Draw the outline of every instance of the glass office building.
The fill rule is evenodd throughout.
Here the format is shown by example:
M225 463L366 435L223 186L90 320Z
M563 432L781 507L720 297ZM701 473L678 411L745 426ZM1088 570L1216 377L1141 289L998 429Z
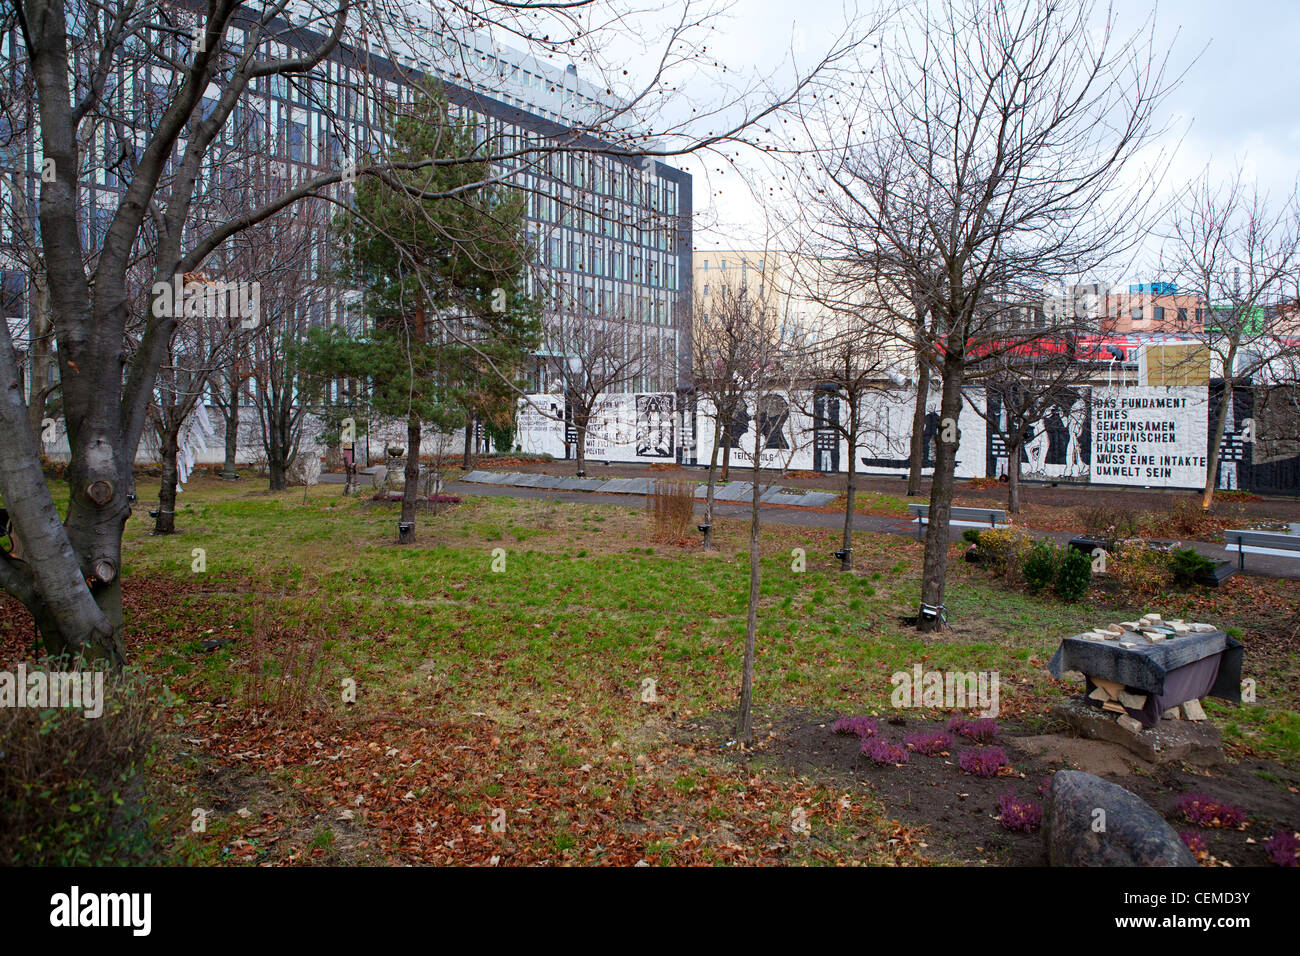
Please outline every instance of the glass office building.
M196 192L201 198L227 181L226 155L257 155L271 176L289 185L379 149L389 103L411 103L415 83L426 74L441 79L455 114L473 119L493 154L522 149L524 154L502 164L511 170L510 183L528 192L527 228L541 257L530 283L546 295L548 325L575 311L623 318L661 359L654 373L626 386L635 391L669 390L689 379L692 223L692 177L666 164L615 148L595 134L605 117L618 116L620 104L580 77L573 67L561 68L471 34L454 38L409 31L406 36L421 36L421 54L352 36L309 74L255 78L214 145ZM91 252L101 243L125 182L106 126L92 127L82 183L84 244ZM140 144L177 87L173 71L148 67L121 71L107 83L108 112L135 119ZM13 190L2 184L5 209L0 234L0 302L21 351L29 299L23 257L12 253L16 237ZM328 244L318 244L304 263L304 274L316 277L300 298L307 323L352 322L349 310L356 298L329 282ZM34 109L26 107L26 130L7 120L0 142L0 165L29 182L27 207L39 193L41 161ZM272 28L258 50L262 56L296 56L320 41L319 26L290 16ZM17 75L21 39L14 32L0 38L0 64ZM540 356L528 373L538 390L549 388ZM236 51L248 38L238 20L229 33ZM183 22L198 22L197 7L175 6ZM214 83L200 108L206 116L221 90ZM175 42L183 55L184 39L159 31L157 42ZM74 70L89 70L89 64L74 56ZM564 144L566 151L546 151L545 145Z

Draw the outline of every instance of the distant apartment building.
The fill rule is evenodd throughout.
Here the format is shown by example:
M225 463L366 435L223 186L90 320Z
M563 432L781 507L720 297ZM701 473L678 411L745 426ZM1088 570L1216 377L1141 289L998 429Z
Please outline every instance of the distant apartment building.
M1103 283L1075 285L1045 296L1044 311L1052 325L1067 314L1091 326L1097 332L1117 335L1194 333L1204 327L1209 313L1206 303L1197 296L1178 293L1175 284L1155 282L1131 285L1124 291Z
M847 290L837 280L834 265L815 258L777 250L697 250L693 256L696 305L706 315L726 287L760 301L785 344L807 348L830 341L843 334L857 332L868 333L871 323L880 329L884 312L878 309L869 322L862 320L867 308L853 290ZM898 352L897 361L889 363L902 379L910 376L915 363L912 353L901 341L876 331L881 352Z
M742 294L759 304L769 321L773 322L783 341L791 342L805 338L812 326L818 324L814 318L822 308L799 290L795 259L789 253L775 250L733 250L696 251L693 255L693 269L697 304L706 314L717 306L726 288L732 294Z
M1178 293L1175 285L1167 283L1148 283L1129 286L1128 293L1112 291L1106 299L1106 311L1101 315L1103 332L1115 334L1158 333L1196 333L1204 327L1209 313L1207 303L1198 296Z

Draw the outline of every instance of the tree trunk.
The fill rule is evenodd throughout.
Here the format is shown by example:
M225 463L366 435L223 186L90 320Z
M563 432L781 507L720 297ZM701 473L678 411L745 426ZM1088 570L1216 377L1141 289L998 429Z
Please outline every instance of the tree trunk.
M39 442L44 429L47 399L53 389L48 383L48 377L53 361L47 338L36 334L36 324L34 320L30 353L31 369L29 382L30 396L28 405L30 425Z
M920 494L924 456L924 431L926 412L926 403L930 386L931 371L928 363L918 357L918 389L915 403L910 444L907 496L915 496Z
M918 626L923 632L942 628L942 621L951 508L954 489L955 461L960 438L957 426L962 403L961 389L964 370L964 357L954 351L946 352L943 371L939 429L936 444L936 459L931 485L927 531L924 541L921 611L918 616Z
M759 554L760 506L761 489L759 484L762 437L762 428L755 427L755 433L749 564L750 568L749 591L740 701L737 729L737 740L747 746L753 742L752 710L757 609L761 579Z
M855 505L856 483L855 457L853 453L857 446L857 411L855 404L851 404L849 410L852 417L848 436L850 452L847 468L847 497L842 542L841 572L848 572L852 569L853 519Z
M575 422L575 427L577 443L576 452L577 471L576 473L578 477L585 477L586 471L586 461L585 452L588 420L585 415L581 423Z
M1230 374L1225 374L1221 400L1213 435L1210 442L1206 480L1202 498L1202 508L1207 511L1212 507L1218 476L1222 440L1226 429L1226 424L1234 392L1233 381L1230 371L1235 363L1235 345L1229 352L1226 369Z
M240 417L239 402L240 398L239 379L237 373L232 371L230 379L230 387L227 399L228 403L222 414L225 419L225 454L221 475L225 478L237 478L238 433Z
M49 384L50 372L54 365L54 336L48 280L43 261L34 255L40 247L39 226L30 214L26 177L14 175L7 177L11 195L11 209L17 221L17 236L23 248L34 257L27 270L29 278L28 308L29 326L28 358L30 364L28 410L29 423L39 444L44 428L47 399L55 387Z
M473 463L474 450L472 445L476 422L474 416L470 415L465 430L463 461L463 469L467 472L471 470Z
M716 483L715 478L716 473L721 432L721 419L715 419L714 438L709 468L704 517L704 524L706 529L704 533L703 550L710 550L712 546L713 526L713 513Z
M415 540L415 525L416 503L419 481L419 460L421 437L421 423L418 416L413 415L408 418L407 441L407 457L404 472L404 484L399 527L399 544L412 544Z
M11 372L15 363L0 361L0 430L8 436L6 454L0 456L0 485L9 513L20 562L0 553L0 584L32 613L44 652L62 657L80 655L116 666L123 662L121 594L119 585L121 532L130 511L125 494L127 483L118 470L119 452L109 441L111 433L87 426L78 437L91 441L73 439L68 478L71 498L67 523L61 520L42 472L36 436L30 431L26 404ZM0 323L0 348L11 348L7 327Z
M175 532L175 509L178 481L178 429L168 428L161 437L162 471L159 494L159 506L153 534L158 535L167 535Z
M1008 479L1008 514L1019 514L1021 510L1021 444L1007 441L1008 461L1007 471Z
M723 450L723 459L722 470L720 480L724 482L729 481L730 444L726 444ZM728 435L728 441L731 439Z

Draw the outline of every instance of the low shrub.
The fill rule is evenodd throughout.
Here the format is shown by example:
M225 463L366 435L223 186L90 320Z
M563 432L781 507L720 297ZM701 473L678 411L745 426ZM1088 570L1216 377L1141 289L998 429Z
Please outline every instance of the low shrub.
M941 731L933 732L916 732L908 735L905 739L906 745L909 749L927 756L937 756L950 750L952 743L950 736Z
M1055 589L1058 596L1067 601L1077 601L1084 597L1091 586L1092 576L1092 558L1087 554L1074 548L1067 548L1055 568Z
M655 540L665 543L675 542L685 537L693 516L695 483L682 480L657 479L654 483L652 492L647 498L647 509L652 514Z
M1176 498L1171 502L1168 514L1164 517L1163 528L1174 537L1185 538L1197 538L1211 535L1219 530L1221 526L1220 521L1203 508L1195 498Z
M1247 822L1246 812L1239 806L1218 801L1202 794L1187 794L1179 800L1175 810L1188 822L1206 828L1214 828L1237 829Z
M984 529L980 532L977 545L979 560L995 572L1005 575L1009 580L1018 577L1023 567L1026 556L1034 544L1034 539L1027 532L1013 528Z
M1009 789L999 797L998 805L1000 813L999 822L1005 830L1023 832L1032 832L1038 829L1042 820L1042 806L1037 801L1030 799L1019 800L1013 790Z
M1079 509L1078 516L1084 530L1089 536L1113 542L1121 539L1134 537L1139 533L1142 518L1135 510L1117 506L1103 504Z
M1263 500L1261 496L1247 491L1237 490L1216 490L1214 496L1216 502L1257 502Z
M987 743L995 737L999 729L997 721L991 718L980 718L972 720L961 716L951 718L946 727L950 732L958 734L978 743Z
M1023 574L1026 584L1031 592L1038 593L1051 584L1056 575L1059 556L1057 549L1048 542L1040 541L1031 548L1024 561Z
M1009 766L1009 762L1005 753L1000 747L983 747L976 749L969 749L962 752L959 758L959 765L962 771L972 775L984 778L996 777L1002 768Z
M833 732L837 734L857 736L863 738L875 736L879 730L876 721L868 716L863 716L843 717L836 720L832 728Z
M1199 859L1203 856L1208 854L1208 845L1203 836L1193 831L1184 830L1179 832L1179 837L1195 858Z
M1113 573L1122 590L1133 596L1156 594L1166 590L1173 582L1169 553L1147 546L1138 540L1122 543L1108 562L1109 570Z
M1171 552L1169 556L1169 565L1174 583L1181 586L1189 586L1197 583L1199 578L1212 572L1215 567L1215 562L1191 548L1179 548Z
M1275 865L1283 867L1295 867L1300 866L1300 834L1279 828L1266 844L1266 849L1269 860Z
M883 738L876 736L863 741L861 752L878 766L905 764L910 759L907 750L891 743Z
M980 542L980 530L976 528L965 528L961 534L962 539L968 543L978 546Z
M103 713L94 719L83 716L83 710L61 707L0 709L0 860L16 866L86 866L125 865L157 862L151 834L156 811L147 791L148 769L155 757L156 699L139 678L108 675L103 682ZM28 670L64 671L69 664L46 661L28 665Z

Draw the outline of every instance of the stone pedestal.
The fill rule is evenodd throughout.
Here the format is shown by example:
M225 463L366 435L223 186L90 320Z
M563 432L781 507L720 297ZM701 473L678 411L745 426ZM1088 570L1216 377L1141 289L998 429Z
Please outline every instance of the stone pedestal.
M1121 746L1145 760L1158 764L1184 761L1199 766L1217 766L1225 762L1220 731L1207 721L1163 720L1153 728L1133 732L1120 725L1113 714L1091 707L1075 698L1052 707L1051 717L1064 723L1078 736L1107 741Z

